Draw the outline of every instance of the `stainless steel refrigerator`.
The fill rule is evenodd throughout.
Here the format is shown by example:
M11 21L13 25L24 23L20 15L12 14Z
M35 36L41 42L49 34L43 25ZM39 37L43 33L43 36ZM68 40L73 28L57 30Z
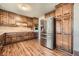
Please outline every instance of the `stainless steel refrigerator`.
M41 32L41 44L46 47L50 49L54 49L55 47L55 18L53 17L48 17L50 18L45 19L47 20L41 21L41 27L42 25Z

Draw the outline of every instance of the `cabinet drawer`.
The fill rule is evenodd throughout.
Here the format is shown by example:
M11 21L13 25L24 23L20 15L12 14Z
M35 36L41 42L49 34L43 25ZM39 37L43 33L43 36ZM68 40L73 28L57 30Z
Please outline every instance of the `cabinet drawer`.
M12 42L12 37L8 37L7 39L6 37L6 43L5 44L13 43Z

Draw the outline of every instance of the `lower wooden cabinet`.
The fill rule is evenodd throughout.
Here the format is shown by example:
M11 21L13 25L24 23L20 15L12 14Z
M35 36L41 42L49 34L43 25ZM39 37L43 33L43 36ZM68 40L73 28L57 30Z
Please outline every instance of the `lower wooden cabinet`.
M4 44L8 44L21 41L28 40L35 39L35 32L14 32L12 33L6 33L6 43Z
M1 34L0 37L0 56L2 54L2 50L4 45L5 34Z
M63 41L62 45L63 43L63 49L67 51L68 51L69 47L69 36L67 35L63 35Z
M70 35L65 34L61 33L63 34L57 33L56 36L56 48L67 51L71 53L72 51L72 36Z

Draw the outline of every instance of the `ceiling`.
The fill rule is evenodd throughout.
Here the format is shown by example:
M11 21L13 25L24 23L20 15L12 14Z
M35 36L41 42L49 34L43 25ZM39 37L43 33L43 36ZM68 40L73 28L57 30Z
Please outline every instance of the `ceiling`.
M27 4L31 6L31 10L27 11L25 11L21 9L18 7L18 3L0 3L0 9L2 9L13 12L19 14L26 16L35 17L39 17L45 14L46 13L51 11L54 10L56 4L57 6L57 3L29 3ZM26 4L28 3L24 3L22 4Z

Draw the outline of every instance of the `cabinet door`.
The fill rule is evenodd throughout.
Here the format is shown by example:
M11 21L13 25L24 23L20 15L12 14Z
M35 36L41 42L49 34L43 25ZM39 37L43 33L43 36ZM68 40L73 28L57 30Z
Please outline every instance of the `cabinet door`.
M71 54L73 50L72 48L72 43L73 45L72 41L73 43L72 39L72 35L69 35L69 50L68 50Z
M61 33L62 31L62 25L61 21L56 21L56 33Z
M64 34L63 37L63 49L67 51L68 51L69 47L69 36Z
M69 52L71 52L72 46L72 41L71 34L72 36L71 31L71 27L72 29L71 24L71 19L70 18L66 18L66 16L63 20L63 49Z
M18 39L17 40L16 36L12 36L12 42L16 42Z
M51 12L50 15L51 16L55 17L53 16L55 16L55 12Z
M71 53L72 51L72 40L71 35L63 35L63 48L66 52L67 51Z
M62 49L62 21L61 17L60 17L56 19L56 44L57 48Z
M63 14L66 14L72 12L72 8L73 4L68 3L70 4L67 3L62 6L63 8Z
M56 18L60 17L62 14L62 7L58 7L60 8L56 8L55 15Z
M8 44L12 43L12 37L7 37L6 40L6 44Z
M69 32L69 27L68 29L69 24L69 20L63 20L63 32L66 34L70 33Z
M61 49L62 47L62 34L56 34L56 47Z
M63 16L63 32L67 34L71 34L71 28L72 28L71 24L72 20L71 19L71 15L67 14Z

